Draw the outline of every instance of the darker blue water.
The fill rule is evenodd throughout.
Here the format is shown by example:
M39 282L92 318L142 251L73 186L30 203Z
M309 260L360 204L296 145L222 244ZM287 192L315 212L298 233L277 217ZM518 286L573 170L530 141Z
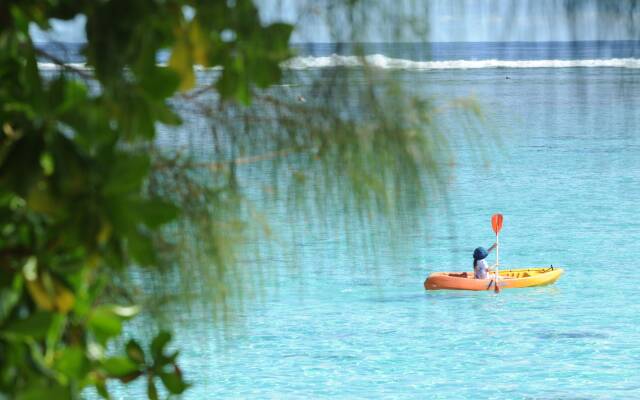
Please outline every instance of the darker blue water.
M333 54L348 55L363 53L367 55L380 54L393 58L417 61L474 60L573 60L623 58L637 58L640 54L640 41L574 41L572 42L474 42L432 43L366 43L359 45L355 45L347 43L301 43L292 45L299 56L312 56L319 57ZM67 62L83 62L82 49L83 44L75 43L59 43L55 44L38 44L39 47ZM158 62L165 62L168 54L164 53L159 57Z
M475 60L572 60L622 58L634 58L640 55L640 41L574 41L572 42L462 42L440 43L367 43L359 45L361 52L367 55L382 54L388 57L418 61ZM357 51L352 43L309 43L296 45L300 55L325 56L333 54L352 55Z

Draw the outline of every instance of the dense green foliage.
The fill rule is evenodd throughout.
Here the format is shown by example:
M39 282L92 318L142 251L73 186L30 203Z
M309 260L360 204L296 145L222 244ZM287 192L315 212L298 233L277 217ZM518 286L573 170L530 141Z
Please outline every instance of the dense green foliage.
M181 122L167 101L176 92L194 87L194 64L224 67L214 86L221 98L248 104L252 87L265 87L281 79L279 63L289 56L288 41L292 26L281 24L262 25L252 0L199 2L184 0L108 1L44 0L0 3L0 304L0 399L76 398L85 387L94 386L103 397L109 397L107 382L114 378L126 383L140 377L146 378L149 398L158 398L160 381L168 394L181 394L187 386L177 365L177 353L166 349L171 336L161 331L145 350L134 338L120 350L109 344L122 335L123 322L137 314L139 306L114 293L113 276L133 265L153 267L158 264L157 249L171 245L164 241L160 228L178 217L179 210L170 198L144 188L152 164L148 151L158 123L176 125ZM87 16L85 55L90 69L77 69L36 48L28 33L31 22L46 29L51 18L69 19L81 14ZM45 74L39 70L37 59L61 64L56 72ZM157 54L163 49L171 52L168 68L157 65Z

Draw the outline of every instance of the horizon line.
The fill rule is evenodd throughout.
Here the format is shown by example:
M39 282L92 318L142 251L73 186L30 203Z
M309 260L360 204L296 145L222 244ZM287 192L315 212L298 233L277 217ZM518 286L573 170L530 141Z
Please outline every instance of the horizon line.
M581 39L579 40L512 40L496 41L492 40L466 41L386 41L309 41L293 41L289 44L374 44L440 44L445 43L449 44L478 43L570 43L593 42L636 42L640 43L640 39ZM76 42L72 41L65 41L52 40L48 41L33 41L34 44L47 44L51 43L60 44L85 44L89 42L85 41Z

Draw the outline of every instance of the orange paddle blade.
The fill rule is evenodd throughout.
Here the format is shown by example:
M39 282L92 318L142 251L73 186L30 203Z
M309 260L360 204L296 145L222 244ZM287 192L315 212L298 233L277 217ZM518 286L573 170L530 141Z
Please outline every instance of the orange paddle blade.
M502 228L503 221L503 217L502 214L493 214L492 219L491 218L493 231L494 231L497 235Z

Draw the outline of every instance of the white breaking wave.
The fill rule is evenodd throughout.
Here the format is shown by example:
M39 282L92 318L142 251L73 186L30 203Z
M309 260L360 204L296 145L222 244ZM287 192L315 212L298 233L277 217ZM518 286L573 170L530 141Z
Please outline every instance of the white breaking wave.
M38 66L40 70L58 70L63 69L61 68L63 67L58 64L52 63L38 62ZM89 70L92 68L87 67L85 63L66 63L65 65L71 68L79 70Z
M60 64L53 63L38 62L38 67L42 70L59 70L63 68ZM94 68L88 66L84 63L66 63L65 66L78 70L90 71ZM207 70L221 70L223 67L206 68L196 65L195 68L196 71ZM166 66L166 63L159 63L158 66Z
M598 67L640 69L640 59L634 58L593 59L579 60L499 60L495 59L485 60L457 60L435 61L421 61L393 58L378 54L361 57L355 56L334 55L320 57L308 56L295 57L281 64L285 68L299 70L344 67L361 67L365 65L374 68L393 70L430 70L463 69L519 68L591 68ZM62 68L58 65L51 63L38 63L39 68L45 70L56 70ZM83 63L69 63L68 65L74 68L86 70L91 69ZM198 67L197 70L216 69L221 68L204 68Z
M371 67L383 69L414 70L468 69L507 68L545 68L606 67L640 69L640 59L630 58L597 59L583 60L499 60L495 59L485 60L457 60L435 61L417 61L393 58L378 54L361 57L351 56L333 55L323 57L297 57L286 62L284 66L293 69L310 69L340 67L360 67L366 64Z

